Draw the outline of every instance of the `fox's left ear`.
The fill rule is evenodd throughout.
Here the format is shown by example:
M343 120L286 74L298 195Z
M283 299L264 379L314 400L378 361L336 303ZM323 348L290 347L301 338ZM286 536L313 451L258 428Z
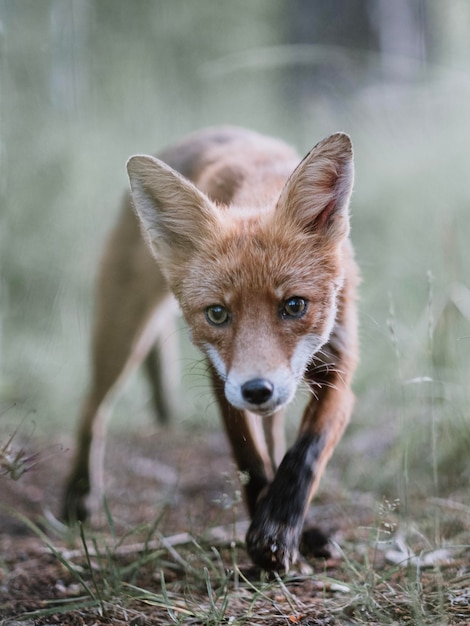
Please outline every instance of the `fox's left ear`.
M134 208L141 224L142 231L152 253L161 264L162 269L166 271L179 260L187 257L206 237L207 232L213 232L217 222L216 212L208 197L195 187L192 183L159 159L146 155L137 155L130 158L127 163Z
M280 196L275 213L283 220L295 221L304 230L322 235L333 241L340 241L349 234L349 203L354 180L353 149L349 136L344 133L336 133L323 140L312 149L294 171L288 180Z

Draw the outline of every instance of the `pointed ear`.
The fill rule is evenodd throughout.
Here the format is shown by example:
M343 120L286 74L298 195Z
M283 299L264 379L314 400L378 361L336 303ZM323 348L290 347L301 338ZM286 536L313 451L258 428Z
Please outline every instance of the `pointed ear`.
M189 181L165 163L151 156L145 155L135 155L128 160L127 167L135 210L139 219L144 236L154 256L165 265L182 259L193 252L200 241L204 240L207 232L213 227L217 220L214 207L210 200Z
M336 133L317 144L307 155L289 178L280 196L276 210L280 218L284 220L295 221L303 230L313 233L318 233L332 241L338 242L349 234L349 217L348 208L354 179L353 153L351 140L347 134Z

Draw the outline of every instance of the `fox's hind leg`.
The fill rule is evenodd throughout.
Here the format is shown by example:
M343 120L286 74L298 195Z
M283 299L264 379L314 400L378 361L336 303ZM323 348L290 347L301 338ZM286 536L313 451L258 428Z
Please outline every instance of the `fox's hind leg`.
M73 467L66 485L63 507L63 516L67 521L84 520L88 515L86 499L91 490L96 495L95 502L103 492L103 468L106 426L108 417L116 394L129 375L141 362L152 347L158 333L158 327L167 315L166 307L162 305L162 311L157 307L150 319L144 320L144 326L136 310L135 321L140 323L140 331L134 334L129 326L126 330L118 323L114 328L116 338L119 337L119 345L112 350L110 344L108 349L107 342L111 340L109 327L106 338L100 337L94 347L93 383L84 405L77 438L77 445ZM168 406L162 400L160 406ZM165 413L165 417L169 418L169 413Z
M123 214L109 241L103 260L97 287L97 309L95 319L92 346L92 366L90 390L84 403L78 431L75 456L71 472L66 483L62 512L63 518L69 521L84 520L88 513L86 501L91 489L95 493L101 489L103 484L102 471L106 420L113 397L130 372L140 364L147 355L158 337L164 333L167 310L173 303L161 273L143 243L134 215L128 209Z
M157 422L163 425L168 425L175 410L176 383L179 379L177 329L174 315L168 315L165 321L165 329L164 336L158 336L154 345L145 359L144 364L151 389L153 406Z
M271 416L262 418L262 423L265 437L272 466L275 471L281 462L285 452L286 443L285 440L284 417L284 411L280 410Z

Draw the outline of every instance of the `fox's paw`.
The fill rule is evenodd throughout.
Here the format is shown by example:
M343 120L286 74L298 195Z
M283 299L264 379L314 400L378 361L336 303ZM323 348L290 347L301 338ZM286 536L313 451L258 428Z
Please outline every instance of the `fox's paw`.
M331 556L329 545L329 538L323 531L316 527L311 527L305 529L302 533L300 541L300 552L304 557L308 557L312 556L318 558L329 559Z
M266 520L262 523L256 523L255 519L249 529L246 538L247 550L255 565L269 571L288 571L291 565L297 561L298 555L298 548L300 532L298 528L284 525L271 520Z
M77 480L70 480L66 487L63 498L62 513L61 517L67 524L72 525L78 522L78 521L83 522L89 517L89 511L86 502L90 489L88 480L82 479Z

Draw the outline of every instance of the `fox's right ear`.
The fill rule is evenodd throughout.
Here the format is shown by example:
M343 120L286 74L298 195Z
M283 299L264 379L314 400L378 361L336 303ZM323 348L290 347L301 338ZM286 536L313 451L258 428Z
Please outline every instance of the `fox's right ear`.
M336 133L317 144L307 155L290 176L280 196L277 207L277 214L281 220L297 223L304 231L316 234L333 243L340 242L349 232L349 205L354 179L353 153L351 140L346 133Z
M205 237L206 232L213 227L217 217L211 201L188 180L162 161L148 155L134 155L128 160L127 167L135 210L140 222L144 236L153 254L163 265L175 262L175 257L181 259L192 252Z

